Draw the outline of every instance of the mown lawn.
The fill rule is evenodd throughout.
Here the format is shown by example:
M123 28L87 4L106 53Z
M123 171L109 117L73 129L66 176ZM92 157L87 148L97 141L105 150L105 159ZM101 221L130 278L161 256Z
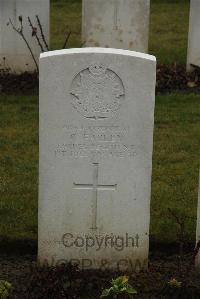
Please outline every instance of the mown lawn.
M168 207L180 219L184 218L185 226L184 232L186 241L193 241L195 236L198 177L200 138L200 96L192 94L184 95L173 94L169 95L158 96L156 100L153 167L151 214L151 235L154 240L169 242L175 241L179 232L177 221L168 211ZM6 96L0 96L0 238L23 240L24 239L37 239L38 163L38 98L34 96ZM177 63L186 64L189 5L189 0L151 0L150 36L149 45L149 52L157 57L159 63ZM67 47L81 47L81 0L51 0L51 49L59 49L63 46L67 33L72 33Z
M37 191L38 187L37 183L38 177L37 173L38 165L38 111L37 98L33 96L1 96L0 99L0 236L13 239L27 239L36 238L37 234Z
M152 183L151 222L151 232L155 237L156 240L167 241L175 240L180 232L180 227L175 217L184 222L185 227L184 231L185 237L185 242L190 241L195 239L197 200L198 177L200 146L200 95L191 95L174 94L167 96L158 96L156 102L154 140L153 171ZM174 215L168 212L169 207Z
M151 0L150 34L149 35L149 52L157 57L159 63L163 63L168 64L175 63L185 64L186 62L187 47L189 12L189 0ZM51 45L52 49L58 49L62 48L68 32L71 32L71 36L69 40L68 47L81 47L81 0L51 0Z
M167 210L169 206L178 216L185 216L186 234L187 241L194 240L197 196L200 138L200 96L191 94L187 95L173 95L158 96L156 100L155 123L153 169L151 216L151 233L157 241L173 241L177 239L177 225L174 220L167 217ZM37 239L37 213L38 165L38 98L34 96L16 96L0 96L0 237L8 239Z
M167 64L175 63L186 64L187 50L188 35L189 13L189 0L151 0L151 11L150 24L149 47L149 52L157 57L158 63L162 63Z

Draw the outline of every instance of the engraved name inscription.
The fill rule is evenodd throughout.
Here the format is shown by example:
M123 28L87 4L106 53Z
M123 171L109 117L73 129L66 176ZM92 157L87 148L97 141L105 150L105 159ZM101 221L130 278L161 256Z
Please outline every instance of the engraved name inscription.
M95 119L104 119L112 116L120 107L123 101L125 94L124 87L122 81L116 73L103 65L99 64L89 66L87 69L82 70L78 75L76 75L72 82L70 91L72 98L71 102L74 108L82 115L86 118Z
M128 127L110 126L88 126L80 127L67 125L63 127L66 138L64 142L57 145L55 151L55 155L58 157L62 156L78 158L97 158L98 160L102 158L117 157L125 158L128 157L132 158L136 155L136 150L135 145L131 144L126 140L129 140L128 135L129 129Z

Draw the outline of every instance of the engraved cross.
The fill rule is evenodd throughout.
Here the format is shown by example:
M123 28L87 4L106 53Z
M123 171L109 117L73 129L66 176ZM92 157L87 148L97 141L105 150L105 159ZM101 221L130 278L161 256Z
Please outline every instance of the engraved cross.
M109 185L99 185L98 182L98 176L99 164L97 163L93 163L93 183L91 184L80 184L74 183L75 189L84 190L92 190L92 224L91 229L97 229L97 206L98 190L110 190L108 191L116 190L117 186L117 184Z

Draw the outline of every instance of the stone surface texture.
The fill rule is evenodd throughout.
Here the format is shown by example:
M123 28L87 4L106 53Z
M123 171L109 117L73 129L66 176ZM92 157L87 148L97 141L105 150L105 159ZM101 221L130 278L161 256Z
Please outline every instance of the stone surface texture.
M40 49L34 36L32 38L32 30L29 25L28 21L28 17L30 17L34 27L38 27L35 15L38 15L43 29L46 40L49 41L49 0L1 0L0 3L0 72L6 72L19 73L27 71L32 72L36 70L35 65L27 46L19 34L14 31L12 27L9 23L10 18L14 26L18 29L20 28L19 16L22 16L23 26L23 32L32 50L37 61L39 61ZM41 39L40 33L39 35L40 39Z
M188 43L187 62L187 71L191 71L195 69L190 65L192 64L196 66L200 67L200 1L198 0L191 0L190 3L190 11L189 24Z
M82 27L82 42L87 47L105 47L125 49L147 53L148 49L149 22L150 4L150 0L83 0Z
M41 262L47 261L51 265L62 261L78 263L81 268L116 269L129 269L146 267L148 258L152 157L154 114L156 63L155 57L137 52L124 50L100 48L83 48L48 52L41 55L40 64L40 156L39 179L39 258Z

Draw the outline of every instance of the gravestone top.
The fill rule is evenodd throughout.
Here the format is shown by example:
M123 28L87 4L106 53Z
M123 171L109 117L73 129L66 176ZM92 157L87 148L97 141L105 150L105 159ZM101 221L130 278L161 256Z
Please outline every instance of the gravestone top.
M130 269L136 265L141 269L147 267L150 212L150 200L152 157L156 65L154 56L126 50L103 48L84 48L78 49L60 50L41 54L40 65L40 156L39 179L39 260L43 263L46 259L50 264L62 261L70 262L75 261L82 268L101 268L106 266L110 269Z
M135 51L126 50L120 49L109 48L93 47L87 47L85 48L77 48L58 50L45 52L40 54L40 58L44 58L54 56L52 57L59 55L64 55L84 53L105 54L113 54L127 56L133 56L133 57L145 59L150 60L156 62L156 57L152 55Z
M32 34L32 28L37 29L37 33L40 39L40 28L41 27L47 44L49 43L49 23L50 1L48 0L0 0L0 72L13 73L33 72L37 71L37 67L25 42L20 35L15 31L21 29L25 38L29 45L36 61L38 64L40 54L42 50L36 39ZM41 38L40 43L45 51L46 49L42 39ZM30 25L30 21L32 23L32 27Z
M84 46L89 47L97 47L116 48L133 50L147 53L148 49L149 22L150 6L150 0L83 0L82 7L82 41Z

